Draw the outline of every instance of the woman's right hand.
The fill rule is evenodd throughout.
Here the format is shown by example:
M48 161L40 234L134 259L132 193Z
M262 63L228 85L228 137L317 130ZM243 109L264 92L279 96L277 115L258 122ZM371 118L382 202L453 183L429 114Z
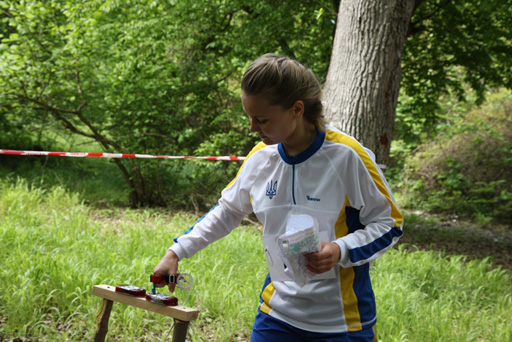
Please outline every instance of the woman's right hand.
M153 270L153 275L177 275L179 258L177 256L172 250L168 250L164 257L160 261L157 265ZM172 283L173 284L168 284L169 291L174 292L176 284ZM155 287L163 287L167 284L164 282L159 283L155 283Z

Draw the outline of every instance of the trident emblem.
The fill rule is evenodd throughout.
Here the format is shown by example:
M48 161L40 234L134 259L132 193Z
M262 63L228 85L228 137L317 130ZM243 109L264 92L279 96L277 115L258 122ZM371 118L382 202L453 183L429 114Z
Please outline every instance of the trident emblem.
M277 181L274 182L271 180L267 183L266 196L268 196L270 200L271 199L276 195L277 191Z

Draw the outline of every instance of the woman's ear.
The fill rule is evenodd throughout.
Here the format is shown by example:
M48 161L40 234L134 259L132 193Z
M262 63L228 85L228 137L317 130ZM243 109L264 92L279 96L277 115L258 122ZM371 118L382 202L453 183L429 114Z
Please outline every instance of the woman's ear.
M304 105L303 101L299 100L297 100L292 106L292 110L294 115L298 117L301 117L304 113Z

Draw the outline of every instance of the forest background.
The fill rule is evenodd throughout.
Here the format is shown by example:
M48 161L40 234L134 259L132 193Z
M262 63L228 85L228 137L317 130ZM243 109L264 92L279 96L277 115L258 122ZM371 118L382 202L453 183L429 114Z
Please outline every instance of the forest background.
M0 1L0 148L22 150L116 152L164 155L246 155L258 138L250 132L240 104L240 80L244 70L254 58L269 51L295 57L315 71L321 81L325 80L330 62L339 1L133 1ZM491 266L510 268L512 208L512 91L512 4L508 1L438 1L417 1L402 57L402 82L389 161L385 173L401 207L412 211L408 234L414 245L434 249L433 243L452 251L454 239L468 242L463 254L475 254L479 257L491 256ZM46 195L62 189L76 202L101 213L97 218L118 217L115 212L138 208L143 216L156 209L167 214L193 210L199 216L215 204L220 190L232 179L241 163L185 160L111 160L7 156L0 155L0 173L4 195L33 196L35 203L47 203ZM17 311L1 316L0 338L16 335L29 336L48 326L51 308L61 308L67 318L70 314L50 296L38 320L10 325ZM2 207L2 246L9 246L17 239L8 224L16 199L7 197ZM18 288L10 279L16 266L3 272L4 289ZM6 260L24 258L4 250ZM0 303L7 312L14 308L4 299ZM510 338L510 329L496 334ZM510 301L510 284L505 299ZM134 278L129 270L123 277Z

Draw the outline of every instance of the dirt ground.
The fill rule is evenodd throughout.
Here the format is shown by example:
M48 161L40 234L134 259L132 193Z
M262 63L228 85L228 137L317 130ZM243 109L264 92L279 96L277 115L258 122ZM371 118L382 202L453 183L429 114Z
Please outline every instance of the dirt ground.
M416 248L441 251L447 255L465 255L469 260L478 259L482 259L488 257L496 267L500 266L507 269L512 269L512 227L500 227L492 226L483 228L468 222L461 221L456 217L439 217L419 212L411 212L407 215L420 216L421 220L410 219L408 224L406 216L404 228L404 234L398 244L403 244L411 248ZM424 223L423 219L428 220Z

